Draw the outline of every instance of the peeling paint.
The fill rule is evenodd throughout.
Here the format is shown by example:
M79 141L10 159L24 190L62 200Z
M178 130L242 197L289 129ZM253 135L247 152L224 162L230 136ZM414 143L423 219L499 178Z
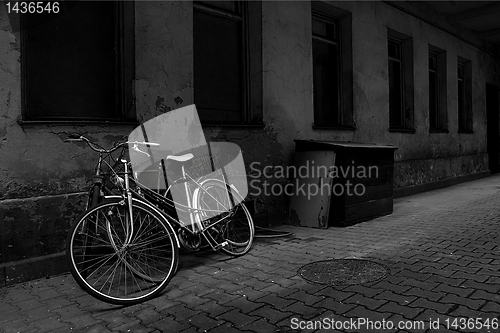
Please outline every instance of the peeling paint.
M301 222L299 216L296 211L292 208L290 211L289 223L292 225L299 226Z
M326 222L326 218L324 213L323 212L324 208L325 207L321 206L319 211L318 214L318 226L321 228L325 228L329 226L324 222Z
M13 51L20 51L20 47L18 42L17 41L15 42L10 43L10 50Z
M161 98L159 95L156 102L156 110L164 113L165 112L171 111L173 109L168 106L164 104L164 98Z
M178 106L183 103L183 99L179 96L177 96L174 100L174 101L176 104Z

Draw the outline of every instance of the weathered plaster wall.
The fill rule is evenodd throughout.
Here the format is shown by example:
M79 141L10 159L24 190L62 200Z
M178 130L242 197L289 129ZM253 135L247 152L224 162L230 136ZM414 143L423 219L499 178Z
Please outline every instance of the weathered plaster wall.
M0 5L0 284L26 280L26 276L33 277L32 261L23 266L12 265L11 262L53 254L61 255L64 250L67 231L84 207L84 192L92 180L92 175L97 155L84 144L72 144L63 142L69 133L81 133L105 146L110 146L113 142L122 140L133 126L80 126L29 124L22 123L20 49L18 22L11 22L4 5ZM60 266L61 262L50 259L40 268L53 262Z
M263 22L263 96L264 120L266 125L277 132L278 140L282 143L286 155L293 147L293 140L305 135L305 130L313 123L312 100L312 78L311 74L312 56L311 50L312 46L310 35L310 15L303 15L310 12L310 2L262 2Z
M193 49L192 28L193 24L192 1L178 1L170 2L156 1L148 2L139 0L136 4L136 79L135 83L137 120L143 122L165 112L193 103Z

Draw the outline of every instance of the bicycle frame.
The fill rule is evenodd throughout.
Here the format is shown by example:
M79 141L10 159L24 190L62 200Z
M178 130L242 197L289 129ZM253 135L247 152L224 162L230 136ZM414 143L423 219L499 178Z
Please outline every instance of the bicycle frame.
M185 209L192 217L191 221L195 221L196 225L198 225L200 229L189 228L178 220L174 220L179 226L193 233L199 233L204 231L225 218L225 217L212 223L207 226L203 226L200 221L200 220L195 217L195 213L200 212L211 212L216 213L220 211L216 210L204 209L198 208L194 208L192 200L194 192L192 188L187 185L188 181L191 180L198 190L202 191L201 183L187 174L182 167L183 177L173 184L169 185L164 196L145 186L138 181L134 180L135 185L139 188L140 192L131 188L132 193L153 204L162 204L162 211L166 211L175 209L175 205L180 208ZM176 203L166 195L171 192L172 188L182 183L186 192L187 205ZM234 202L230 200L231 206L227 209L229 210L234 207ZM232 190L237 191L233 186L226 183ZM228 196L231 196L231 191L228 191ZM208 194L214 199L217 199L209 193ZM144 196L151 196L152 200L146 197Z
M183 209L188 213L191 224L186 225L177 219L172 219L175 225L193 235L202 235L203 237L214 251L218 250L226 244L220 244L206 231L226 219L232 217L231 210L234 206L231 190L237 191L233 186L226 183L224 174L222 174L224 182L227 187L227 193L230 205L227 209L227 214L221 214L220 218L217 218L204 226L201 222L201 213L205 212L220 213L220 211L193 207L192 199L196 190L200 191L204 191L200 182L189 175L182 165L182 177L173 183L175 184L170 184L165 192L165 195L162 195L140 183L137 179L132 180L139 190L136 190L130 187L130 172L126 175L125 182L125 192L129 191L138 198L154 206L158 206L159 211L163 214L169 215L168 210L175 210L175 207ZM171 191L174 186L179 186L181 183L184 187L187 203L183 205L179 203L174 203L173 199L166 197ZM192 181L196 187L195 191L187 185L188 181ZM205 192L212 198L216 200L222 205L218 200L209 193Z
M127 203L128 209L128 219L131 223L127 223L126 230L127 234L126 243L129 243L133 239L134 229L132 218L133 214L132 209L132 200L134 197L139 199L146 203L162 215L170 217L167 221L188 232L193 235L202 235L214 251L219 249L225 245L217 243L210 234L206 231L226 219L231 217L231 210L235 205L232 191L238 192L235 187L228 184L224 172L222 172L222 180L226 187L228 197L230 206L226 208L228 214L220 214L220 218L215 219L209 223L203 225L201 217L201 213L221 213L217 210L203 209L197 207L193 207L193 203L192 199L195 195L195 191L204 191L200 182L189 175L186 171L184 165L181 166L182 176L172 184L169 185L164 196L140 183L138 180L130 177L132 175L128 161L122 158L124 154L124 149L118 158L113 158L112 153L120 148L126 148L123 146L129 142L122 143L109 150L103 148L92 143L85 137L81 136L77 138L67 139L67 141L85 141L94 151L99 152L99 157L95 168L94 183L91 191L92 197L89 198L92 206L96 205L99 201L99 197L108 198L116 198L120 197ZM166 195L171 192L174 186L177 186L182 183L186 197L186 204L174 203L173 199L168 198ZM105 185L105 175L102 171L103 162L107 165L111 171L113 183L120 189L122 195L117 195L110 190ZM174 210L176 207L186 211L189 216L190 224L187 225L169 215L169 211ZM114 171L120 162L124 167L123 178L120 177L121 173ZM195 190L188 186L188 182L192 182L196 186ZM114 165L112 167L105 159L110 158ZM130 187L132 181L137 186L137 190ZM154 143L142 142L139 144L152 145L157 145ZM134 150L138 150L137 142L134 145ZM211 198L218 200L209 193L205 191ZM160 176L161 170L158 171Z

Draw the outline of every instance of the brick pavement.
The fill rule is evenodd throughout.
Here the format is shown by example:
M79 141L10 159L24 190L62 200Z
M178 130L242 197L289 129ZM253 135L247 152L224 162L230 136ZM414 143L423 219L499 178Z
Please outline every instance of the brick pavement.
M336 330L322 330L330 332L500 332L500 242L498 225L500 221L500 175L396 200L392 215L344 228L318 229L282 226L278 229L290 231L294 234L288 238L257 239L250 253L240 258L229 258L222 254L208 252L181 255L179 271L161 296L146 303L129 307L112 306L98 301L84 293L68 274L0 289L0 332L283 332L316 331L312 329L300 330L293 325L299 319L332 324L332 318L339 324L368 320L374 325L406 323L416 325L422 321L424 328L390 329L367 329L366 325ZM310 284L297 275L298 268L303 264L333 258L364 258L386 265L390 271L386 278L375 283L337 287ZM458 318L472 319L469 329L445 325ZM490 329L476 327L475 318L489 319ZM441 326L430 329L429 320L438 321ZM465 324L462 319L455 324Z

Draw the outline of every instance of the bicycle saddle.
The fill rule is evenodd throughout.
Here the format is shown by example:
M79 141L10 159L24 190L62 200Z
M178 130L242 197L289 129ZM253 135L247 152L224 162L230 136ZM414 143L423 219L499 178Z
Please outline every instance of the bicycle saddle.
M191 153L187 153L187 154L177 156L175 155L170 155L166 157L166 160L171 160L179 162L185 162L190 160L195 156Z

